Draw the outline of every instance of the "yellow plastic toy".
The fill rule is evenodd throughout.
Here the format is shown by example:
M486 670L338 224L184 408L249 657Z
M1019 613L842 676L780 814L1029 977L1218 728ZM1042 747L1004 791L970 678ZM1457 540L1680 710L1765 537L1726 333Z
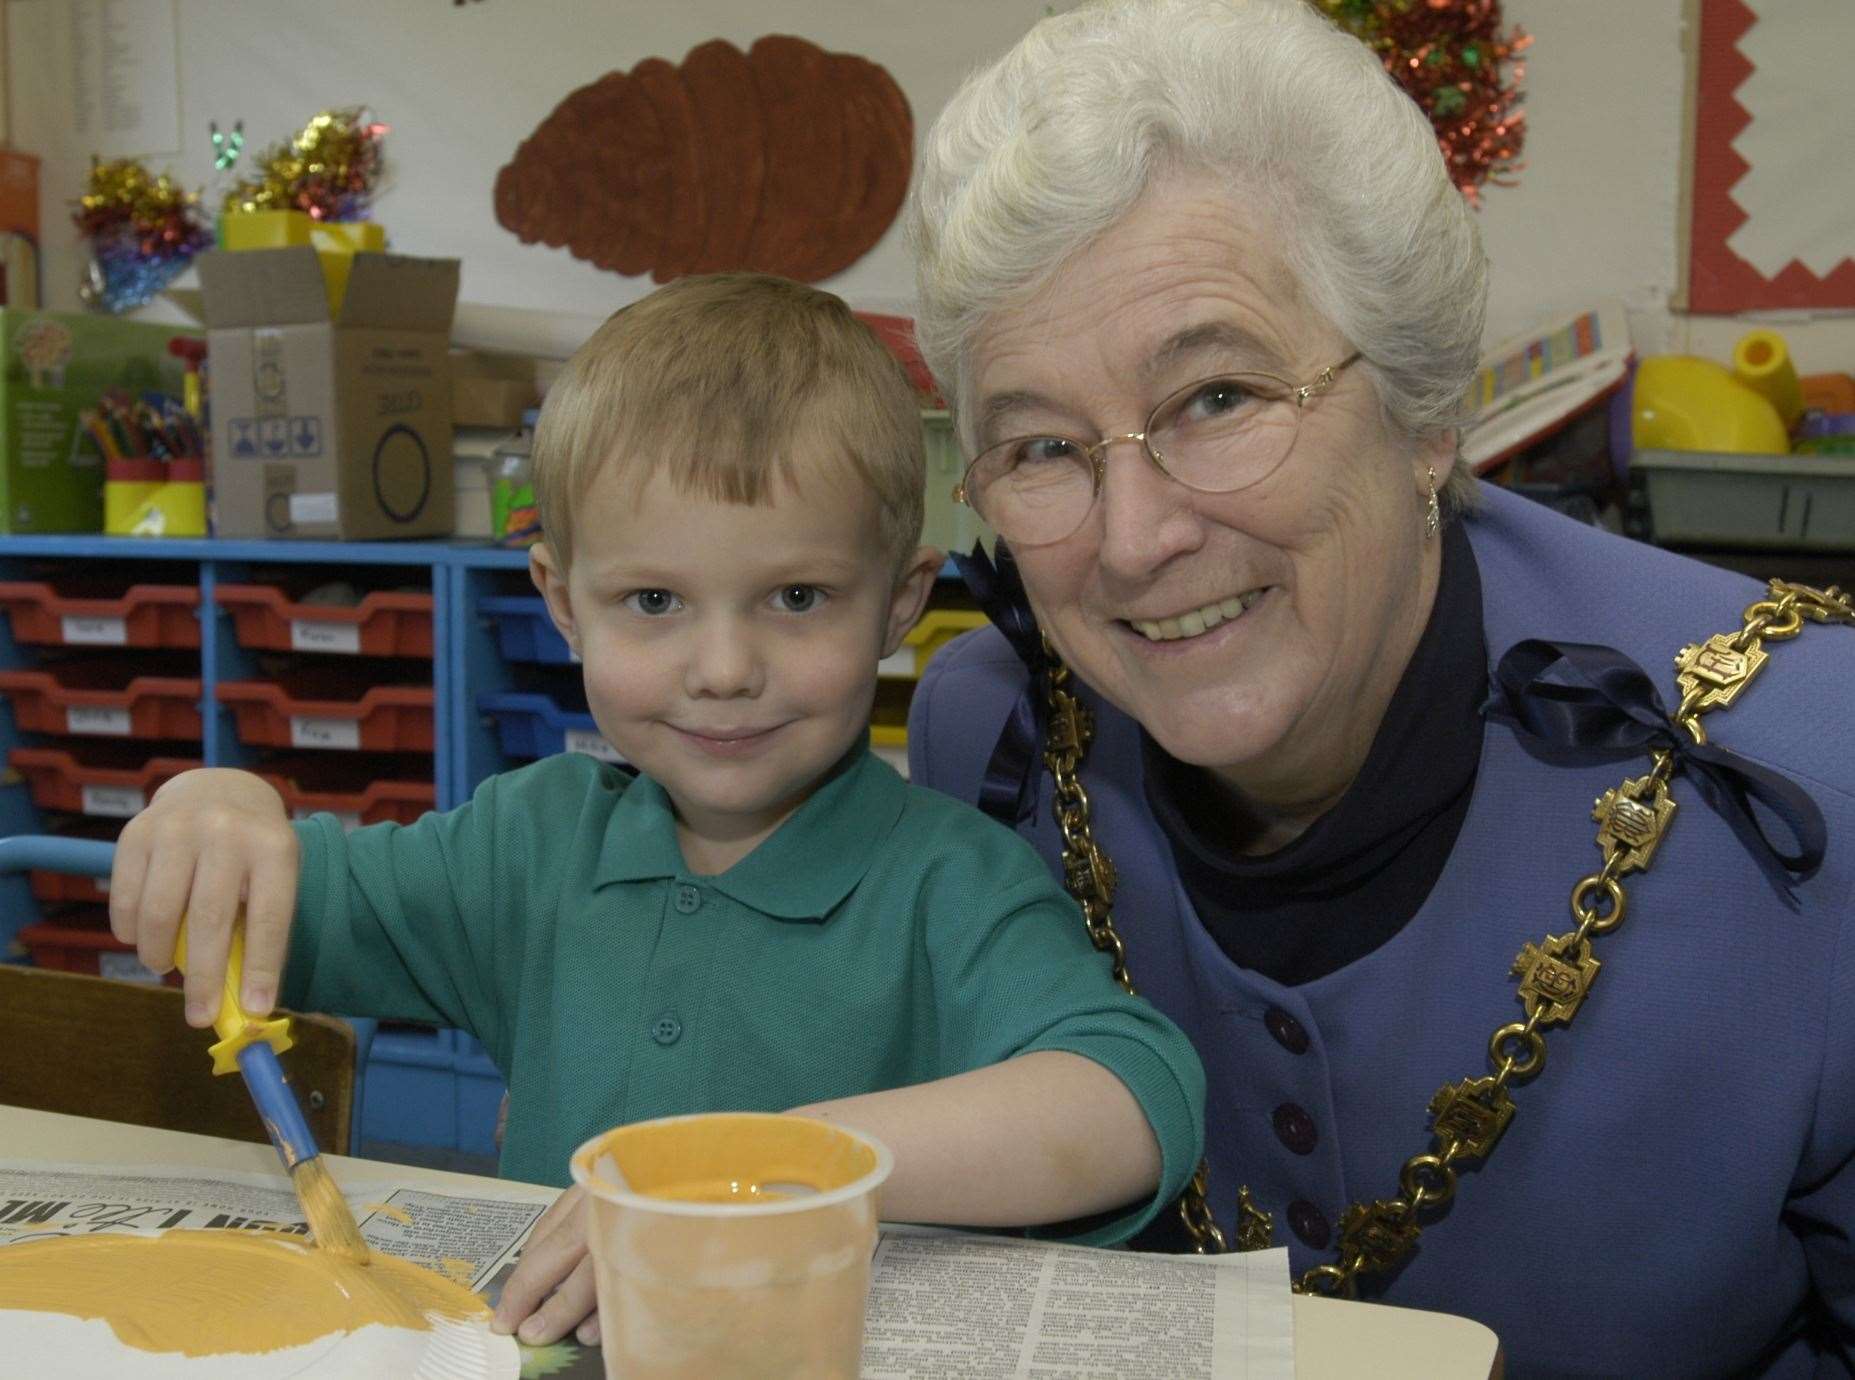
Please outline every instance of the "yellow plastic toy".
M1771 403L1787 431L1794 428L1803 409L1801 386L1784 338L1776 332L1763 328L1750 331L1737 343L1733 358L1733 374L1737 381L1758 393Z
M1632 443L1635 449L1783 455L1790 451L1788 428L1768 397L1736 379L1725 367L1701 357L1649 356L1639 363L1635 377L1632 416Z

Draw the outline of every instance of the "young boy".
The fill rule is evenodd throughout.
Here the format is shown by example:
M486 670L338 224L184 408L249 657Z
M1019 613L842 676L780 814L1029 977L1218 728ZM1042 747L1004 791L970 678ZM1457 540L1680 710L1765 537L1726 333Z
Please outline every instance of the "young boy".
M560 1185L571 1149L605 1128L642 1118L706 1110L799 1110L866 1128L892 1147L897 1165L881 1197L885 1218L989 1227L1069 1223L1072 1240L1121 1241L1179 1193L1200 1156L1204 1075L1181 1032L1114 984L1072 904L1028 845L966 806L905 783L866 747L879 658L896 650L926 601L941 555L920 547L924 466L917 407L898 366L835 296L774 278L727 275L678 281L614 315L571 360L546 401L532 460L546 541L533 549L530 574L575 653L599 730L638 774L565 754L489 779L457 810L346 833L326 814L294 826L272 788L242 771L200 770L172 780L121 834L111 890L112 925L155 970L168 968L180 915L190 914L189 1020L205 1023L240 899L247 911L246 1005L292 1007L438 1021L476 1034L508 1077L511 1097L501 1173ZM578 1191L570 1190L539 1225L497 1311L527 1341L598 1334Z

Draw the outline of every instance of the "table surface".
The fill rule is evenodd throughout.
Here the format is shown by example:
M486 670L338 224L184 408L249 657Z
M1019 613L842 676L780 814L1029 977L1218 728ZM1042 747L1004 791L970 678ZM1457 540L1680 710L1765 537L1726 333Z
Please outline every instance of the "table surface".
M1297 1380L1370 1374L1383 1380L1500 1380L1500 1349L1494 1333L1480 1323L1446 1314L1298 1295L1293 1299ZM241 1142L29 1110L0 1104L0 1158L72 1165L95 1164L195 1167L281 1176L280 1163L269 1144ZM337 1183L383 1180L463 1193L491 1191L506 1196L551 1201L557 1190L512 1181L327 1153L323 1157Z

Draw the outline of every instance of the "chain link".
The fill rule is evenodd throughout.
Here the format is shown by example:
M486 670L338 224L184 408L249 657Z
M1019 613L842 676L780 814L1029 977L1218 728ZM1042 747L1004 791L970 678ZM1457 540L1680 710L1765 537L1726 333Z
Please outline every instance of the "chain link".
M1430 1103L1432 1149L1407 1158L1400 1170L1398 1196L1349 1206L1340 1217L1338 1259L1306 1270L1293 1285L1295 1293L1353 1295L1360 1275L1387 1272L1412 1251L1423 1228L1419 1215L1451 1202L1457 1188L1456 1161L1487 1159L1516 1109L1508 1088L1540 1074L1547 1050L1541 1026L1570 1023L1602 964L1590 952L1592 937L1617 929L1628 911L1622 877L1647 868L1677 809L1667 788L1678 763L1670 750L1656 750L1650 771L1599 796L1593 812L1603 864L1572 887L1569 906L1577 929L1524 946L1512 967L1526 1019L1501 1026L1488 1040L1491 1073L1440 1087ZM1045 639L1044 691L1051 715L1044 759L1054 783L1054 810L1063 840L1064 884L1081 905L1092 943L1112 958L1114 979L1130 994L1136 993L1112 914L1116 869L1093 840L1090 804L1078 772L1095 730L1088 709L1066 688L1069 672ZM1824 590L1772 579L1766 596L1745 609L1742 628L1681 649L1675 660L1682 701L1672 717L1699 744L1707 742L1700 715L1730 706L1768 659L1762 643L1797 637L1805 620L1855 626L1855 601L1834 586ZM1208 1207L1207 1167L1203 1162L1180 1200L1179 1213L1198 1253L1222 1253L1228 1246ZM1271 1245L1272 1219L1254 1205L1246 1185L1239 1192L1239 1249Z

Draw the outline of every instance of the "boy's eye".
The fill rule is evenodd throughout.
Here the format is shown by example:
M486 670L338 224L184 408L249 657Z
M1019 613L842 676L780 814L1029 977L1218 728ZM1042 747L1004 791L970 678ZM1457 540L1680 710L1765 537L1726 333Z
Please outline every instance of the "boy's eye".
M782 588L776 597L776 602L781 609L788 612L803 613L815 608L822 598L822 593L816 587L802 584L794 584Z
M637 590L626 596L623 602L635 611L648 616L659 616L673 612L680 602L672 592L661 589Z

